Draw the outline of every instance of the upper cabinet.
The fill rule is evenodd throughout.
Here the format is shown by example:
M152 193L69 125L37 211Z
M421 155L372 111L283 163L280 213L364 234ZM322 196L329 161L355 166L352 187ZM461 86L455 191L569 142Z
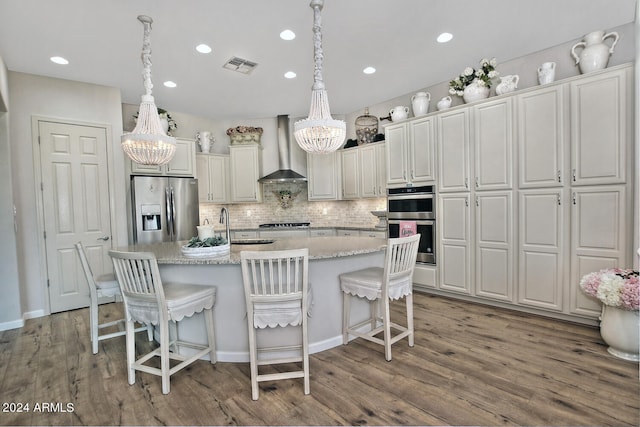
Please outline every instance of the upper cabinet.
M230 147L230 172L231 202L262 202L262 197L261 185L257 180L262 177L262 172L261 147L256 144L248 144L246 145L238 145Z
M229 202L229 181L228 177L229 165L229 156L220 154L196 154L196 166L198 182L199 202L221 203L225 203Z
M339 173L339 162L340 152L333 152L325 154L307 154L308 200L339 200L339 183L341 182Z
M385 144L381 142L376 143L372 143L346 149L340 151L340 170L342 194L342 199L351 199L384 197L386 194L386 161Z
M176 151L174 156L168 164L160 166L150 165L142 165L131 161L131 174L136 175L155 175L178 176L187 176L191 177L195 176L195 158L196 154L195 141L190 139L186 139L176 138Z
M513 118L512 97L497 100L474 105L472 110L473 114L473 131L474 169L474 189L479 190L512 189L512 148L514 140L513 135Z
M518 132L519 167L519 188L561 187L566 180L565 151L569 138L568 116L566 100L568 89L568 84L551 86L517 95L515 100L517 104L518 116L517 128Z
M468 191L469 187L470 131L469 119L470 111L468 108L462 108L438 114L438 192L445 192Z
M342 188L342 199L356 199L360 197L359 184L360 179L359 178L360 172L357 148L352 148L341 151L341 166Z
M368 144L364 145L358 149L359 158L360 180L360 196L363 198L386 197L386 162L385 145L382 143L376 143L374 144Z
M386 181L389 186L426 183L435 180L435 118L431 116L399 124L387 126L385 129L386 151L387 162Z
M573 185L613 184L624 183L626 178L625 165L626 152L630 138L629 113L632 109L630 92L632 88L631 80L632 68L626 67L621 69L578 79L570 82L571 99L571 180Z

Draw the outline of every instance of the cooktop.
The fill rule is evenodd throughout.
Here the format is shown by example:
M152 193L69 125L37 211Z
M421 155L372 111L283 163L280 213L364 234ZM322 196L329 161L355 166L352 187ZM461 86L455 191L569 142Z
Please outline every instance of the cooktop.
M261 224L260 223L259 228L308 228L310 224L309 222L285 222L283 223L273 223Z

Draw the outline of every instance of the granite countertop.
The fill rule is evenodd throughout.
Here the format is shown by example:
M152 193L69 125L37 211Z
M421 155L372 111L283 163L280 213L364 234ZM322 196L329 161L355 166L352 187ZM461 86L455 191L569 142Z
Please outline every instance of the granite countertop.
M324 226L317 226L311 225L308 227L285 227L267 228L247 227L243 227L231 228L230 231L232 232L236 231L240 232L245 231L257 231L280 230L305 230L331 229L335 230L339 229L344 230L375 231L386 231L386 228L380 228L373 226L365 227L367 226L350 225L338 226L340 227L330 225Z
M278 238L271 239L274 243L264 244L232 244L229 254L221 257L213 258L193 258L185 257L181 251L181 247L188 241L162 243L143 245L134 245L118 248L118 250L138 252L150 252L154 253L159 264L191 264L195 265L240 264L240 251L262 251L283 250L303 248L309 248L309 260L343 257L381 251L386 248L387 239L366 237L347 237L335 236L333 237L312 237Z

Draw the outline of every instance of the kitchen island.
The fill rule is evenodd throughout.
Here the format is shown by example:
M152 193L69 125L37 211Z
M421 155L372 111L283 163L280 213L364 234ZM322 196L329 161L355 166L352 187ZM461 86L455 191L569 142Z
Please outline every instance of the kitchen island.
M308 326L310 353L322 351L342 344L342 293L340 289L338 276L342 273L371 266L383 266L386 239L366 237L303 237L299 238L278 238L267 244L252 244L256 241L245 241L250 244L232 244L230 253L222 257L206 259L184 257L180 249L184 242L137 245L119 248L123 250L155 253L163 282L216 286L217 294L214 309L214 323L218 360L225 362L249 362L248 336L244 292L240 262L240 252L244 250L263 251L309 248L309 280L312 296ZM178 334L183 339L204 343L206 335L200 312L191 318L186 318L178 324ZM257 338L267 345L276 345L281 339L300 336L295 328L262 329ZM352 319L365 318L368 314L368 304L355 300L352 306Z

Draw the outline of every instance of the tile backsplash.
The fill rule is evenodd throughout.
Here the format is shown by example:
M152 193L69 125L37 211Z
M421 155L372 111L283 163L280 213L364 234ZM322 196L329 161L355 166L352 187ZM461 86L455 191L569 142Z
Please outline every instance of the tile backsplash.
M224 205L229 210L231 229L257 228L260 224L269 223L292 222L310 222L312 227L334 227L338 226L353 227L374 227L378 222L378 218L370 213L376 210L386 210L386 198L375 198L345 201L308 201L307 187L306 183L293 183L289 184L263 184L263 203L223 204L200 203L200 223L203 224L207 218L209 223L218 227L220 210ZM290 192L295 198L289 204L288 208L283 207L280 200L280 191Z

